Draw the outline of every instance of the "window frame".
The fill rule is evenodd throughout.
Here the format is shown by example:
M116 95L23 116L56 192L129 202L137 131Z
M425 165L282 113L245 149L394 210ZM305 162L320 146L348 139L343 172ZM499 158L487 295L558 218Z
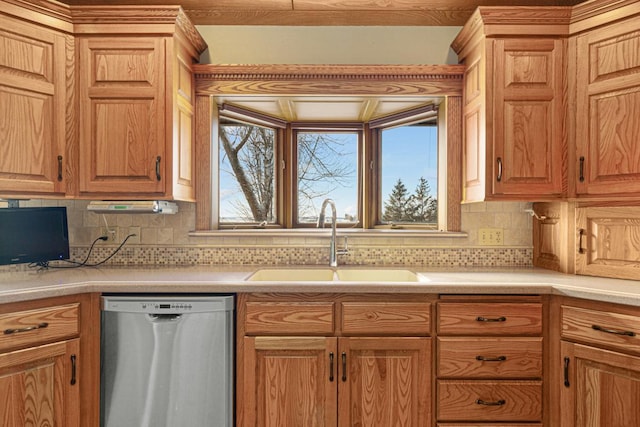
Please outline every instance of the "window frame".
M213 180L212 165L217 165L217 154L211 151L211 140L217 140L217 106L214 98L229 95L269 95L273 96L320 95L362 95L383 96L388 93L397 96L442 96L446 120L439 120L442 135L446 135L446 173L446 194L447 214L443 221L444 231L460 232L461 218L462 180L463 118L462 114L464 65L344 65L286 64L235 65L197 64L193 66L194 72L196 99L194 135L197 166L195 173L196 201L196 231L207 231L218 228L213 214L215 210L212 193ZM363 159L366 165L370 160L372 149L365 144ZM370 215L370 209L363 205L364 228ZM365 185L365 193L372 190ZM369 182L365 176L364 182Z

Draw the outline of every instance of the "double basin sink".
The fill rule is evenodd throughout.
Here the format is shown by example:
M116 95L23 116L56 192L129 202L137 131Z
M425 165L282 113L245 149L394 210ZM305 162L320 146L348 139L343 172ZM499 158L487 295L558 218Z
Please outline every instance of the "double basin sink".
M385 269L377 268L365 269L339 268L278 268L260 269L247 278L248 281L291 282L379 282L419 282L425 280L419 275L412 271L405 269Z

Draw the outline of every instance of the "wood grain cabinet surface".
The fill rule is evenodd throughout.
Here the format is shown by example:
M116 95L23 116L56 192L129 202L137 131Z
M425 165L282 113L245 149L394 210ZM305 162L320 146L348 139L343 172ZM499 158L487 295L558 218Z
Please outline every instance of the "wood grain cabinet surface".
M561 340L560 356L555 360L561 369L563 380L558 382L560 389L561 427L600 427L611 426L630 427L640 425L640 412L638 404L640 400L640 349L638 336L640 324L640 312L635 308L574 300L561 305Z
M9 16L0 15L0 43L3 47L0 56L0 194L9 198L25 194L39 195L45 197L62 196L66 194L71 160L67 153L67 111L73 74L73 49L66 49L73 37L46 27L15 19Z
M483 301L463 301L463 297L457 299L453 296L437 304L437 350L436 369L437 381L436 415L439 426L459 425L474 426L478 423L526 422L540 424L543 420L543 360L543 304L530 298L492 301L490 297L485 297Z
M638 200L640 193L640 145L637 138L640 133L640 49L640 20L637 15L584 32L572 39L572 52L575 56L575 81L571 87L575 87L576 121L575 147L576 177L576 193L579 198L595 198L618 199L631 196Z
M463 109L464 166L463 171L464 201L500 200L537 200L560 199L565 196L566 169L563 164L563 156L566 149L564 122L566 111L564 79L566 59L566 35L550 24L547 28L535 18L536 13L563 14L567 11L541 8L535 11L518 8L511 9L479 7L452 44L460 62L466 64ZM519 31L508 31L509 25L517 23ZM527 16L537 25L528 25Z
M80 169L79 195L83 197L98 196L104 198L156 198L195 201L194 113L195 91L192 66L206 45L182 10L174 7L164 8L166 29L159 32L151 19L153 8L133 10L100 7L96 8L79 6L83 21L77 25L79 58L79 110L80 136L79 147ZM94 13L96 20L106 12L123 14L123 19L131 19L131 13L138 14L141 22L149 18L149 23L132 24L137 35L132 37L130 28L125 35L121 26L113 16L106 24L95 26L89 20Z
M97 307L97 300L87 295L0 305L0 377L0 424L4 427L49 426L81 427L98 425L99 392L99 365L97 348L99 344L99 334L89 337L99 318Z
M238 350L237 421L239 426L383 426L425 426L431 424L431 362L432 342L430 326L431 297L422 295L392 296L388 295L292 294L240 294L238 298L238 341L242 343Z

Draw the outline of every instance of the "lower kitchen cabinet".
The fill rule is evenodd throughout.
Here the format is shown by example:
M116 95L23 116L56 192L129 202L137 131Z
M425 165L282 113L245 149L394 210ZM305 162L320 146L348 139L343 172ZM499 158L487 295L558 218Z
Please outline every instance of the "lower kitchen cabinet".
M76 362L79 355L79 340L75 339L16 351L0 355L0 418L3 427L46 426L63 426L67 427L80 426L79 383L78 385Z
M564 387L562 391L562 427L635 427L640 426L640 373L640 357L626 355L621 353L573 343L562 342L562 351L566 368Z
M94 427L98 425L99 392L98 385L98 359L99 331L95 329L99 321L97 301L90 294L0 305L0 366L0 424L4 427L46 426L75 427Z
M307 297L288 295L265 295L263 302L246 295L239 295L238 328L242 345L238 352L238 426L321 427L381 426L418 427L431 425L431 362L432 342L429 319L431 303L423 296L355 296L314 294ZM397 336L389 335L393 330Z
M629 307L571 300L560 306L562 340L560 348L560 358L557 362L562 368L562 380L557 382L560 387L561 427L640 427L640 339L640 316L636 307Z
M340 337L246 337L245 342L245 375L255 372L253 380L245 381L244 405L246 412L245 426L427 426L430 401L429 383L430 338L408 337L404 338Z

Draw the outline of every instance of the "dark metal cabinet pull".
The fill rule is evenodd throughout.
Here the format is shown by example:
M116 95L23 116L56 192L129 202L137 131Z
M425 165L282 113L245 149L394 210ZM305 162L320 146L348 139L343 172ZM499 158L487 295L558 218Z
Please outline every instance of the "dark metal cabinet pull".
M490 406L502 406L506 404L506 400L502 399L501 399L497 401L487 401L480 399L478 399L474 402L479 405Z
M346 363L347 357L346 352L342 352L341 356L342 366L342 381L345 382L347 381L347 361Z
M507 318L503 316L496 318L489 318L481 316L479 316L475 319L479 322L504 322L508 319Z
M161 156L157 156L156 159L155 166L155 170L157 181L161 181L160 164L161 160Z
M48 323L44 322L41 323L36 325L20 328L10 329L5 329L3 334L7 335L11 334L18 333L26 332L34 330L41 329L48 327Z
M629 336L629 337L633 337L637 334L633 333L635 332L629 331L607 328L597 325L592 325L592 329L602 332L611 334Z
M586 252L583 246L583 237L585 233L585 230L581 228L580 230L579 228L579 246L578 251L580 254L584 254Z
M585 157L583 156L582 155L579 159L579 180L580 182L584 182L585 180L584 173L584 169Z
M564 381L564 386L566 387L570 387L569 376L569 368L570 358L568 357L564 357L564 365L563 369Z
M334 381L334 354L335 353L331 352L329 354L329 381L332 382Z
M502 179L503 169L503 163L501 157L498 157L497 160L498 171L496 179L499 183Z
M477 361L488 362L497 362L506 361L507 357L503 355L502 356L494 357L488 357L480 355L479 355L475 357Z
M75 385L76 383L76 355L74 354L70 356L71 364L71 378L70 383L71 385Z
M63 174L62 176L63 170L63 156L59 155L57 156L58 166L58 170L57 181L61 182L63 179Z

